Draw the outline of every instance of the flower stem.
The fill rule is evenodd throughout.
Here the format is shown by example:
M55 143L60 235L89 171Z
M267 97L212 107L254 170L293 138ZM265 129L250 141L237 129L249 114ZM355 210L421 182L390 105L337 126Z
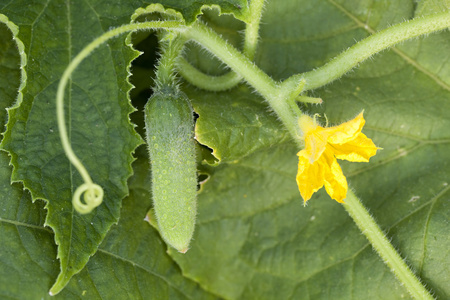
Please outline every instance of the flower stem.
M450 27L450 12L444 12L410 20L393 26L376 33L368 37L357 43L345 51L323 66L312 71L302 74L302 76L306 81L305 90L312 90L327 84L337 79L366 59L375 54L396 44L409 39L433 32L445 29Z
M373 247L395 275L399 281L403 284L414 299L426 300L430 300L434 299L427 289L422 284L391 244L374 219L352 191L348 191L347 196L343 205L349 214L353 219L361 231L367 238Z

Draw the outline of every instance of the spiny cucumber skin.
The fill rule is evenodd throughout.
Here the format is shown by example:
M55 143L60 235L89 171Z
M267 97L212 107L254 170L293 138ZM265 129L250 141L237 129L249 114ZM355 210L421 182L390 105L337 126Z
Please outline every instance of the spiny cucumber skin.
M156 91L154 95L150 98L144 110L145 114L146 138L149 151L152 174L152 188L154 208L160 233L166 243L183 253L187 251L194 232L196 213L197 179L195 154L193 110L186 96L173 88L165 87L164 89Z

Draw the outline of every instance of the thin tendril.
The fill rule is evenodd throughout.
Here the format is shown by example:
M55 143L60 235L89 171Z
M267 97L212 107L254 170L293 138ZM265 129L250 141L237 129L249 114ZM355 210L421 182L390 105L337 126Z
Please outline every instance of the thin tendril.
M74 207L79 213L84 214L91 212L96 207L102 203L104 194L102 187L93 182L88 172L80 160L75 154L72 148L68 137L64 114L64 92L71 75L80 63L99 46L108 40L121 34L131 31L160 28L169 28L173 30L182 30L184 26L183 22L177 21L154 21L150 22L135 23L126 25L110 30L94 40L83 49L70 63L64 72L59 83L56 97L57 117L59 131L62 145L68 159L76 168L85 182L75 190L72 201ZM84 195L83 199L85 203L82 203L81 198L82 193Z
M313 116L313 120L314 126L318 126L319 124L317 120L319 117L320 119L320 115L319 113L315 113Z

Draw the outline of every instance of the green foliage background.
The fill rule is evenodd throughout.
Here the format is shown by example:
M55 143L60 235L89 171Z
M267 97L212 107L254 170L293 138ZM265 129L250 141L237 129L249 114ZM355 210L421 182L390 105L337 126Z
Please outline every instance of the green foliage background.
M125 37L118 38L99 48L76 72L66 96L66 108L72 144L94 178L107 191L105 203L91 215L81 216L72 210L71 195L81 181L66 159L59 142L54 105L56 85L69 60L93 39L113 26L128 23L134 10L149 3L142 1L25 1L0 2L0 11L19 27L19 38L25 45L27 79L22 102L9 112L9 124L1 146L11 153L0 152L0 298L5 299L45 299L58 274L69 284L56 298L67 299L184 299L223 298L232 299L408 299L408 294L376 254L341 206L321 191L304 208L295 181L298 149L263 100L244 83L227 92L211 93L183 84L198 116L195 134L202 148L199 166L204 178L199 196L198 224L191 249L184 256L167 249L156 231L142 220L151 206L150 173L145 148L141 146L131 154L142 141L127 116L133 110L126 99L129 88L127 67L138 54L124 44ZM444 299L450 296L448 220L450 180L450 66L449 59L450 33L446 31L404 43L375 57L341 79L310 94L325 100L320 107L303 106L306 111L325 113L332 124L336 124L351 118L364 109L367 123L363 131L384 149L367 164L342 164L351 186L361 198L402 255L438 298ZM336 1L291 0L267 2L261 26L261 37L255 63L276 80L319 67L357 41L392 24L450 7L446 1ZM20 58L10 31L3 23L0 27L0 121L5 123L8 118L5 108L14 105L21 80L19 64ZM154 38L149 37L136 46L148 52L135 61L133 81L137 86L132 101L139 109L149 94L151 69L157 49ZM241 46L243 22L209 11L202 18L237 47ZM190 45L184 54L189 61L209 74L222 74L227 70L198 47ZM216 1L223 9L245 19L245 1ZM201 5L194 6L167 0L169 6L181 10L187 20L193 21ZM132 114L133 122L140 125L142 116L139 112ZM10 185L10 178L24 182ZM9 164L11 157L15 170Z

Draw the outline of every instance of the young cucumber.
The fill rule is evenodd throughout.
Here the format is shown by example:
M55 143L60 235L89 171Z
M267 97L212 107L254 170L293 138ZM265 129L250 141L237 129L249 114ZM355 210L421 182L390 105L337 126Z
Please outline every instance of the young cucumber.
M146 135L150 158L152 173L152 188L154 207L158 228L163 239L171 246L184 254L187 250L195 228L197 181L194 136L194 127L193 110L187 97L175 87L163 86L156 90L145 106L145 117Z

